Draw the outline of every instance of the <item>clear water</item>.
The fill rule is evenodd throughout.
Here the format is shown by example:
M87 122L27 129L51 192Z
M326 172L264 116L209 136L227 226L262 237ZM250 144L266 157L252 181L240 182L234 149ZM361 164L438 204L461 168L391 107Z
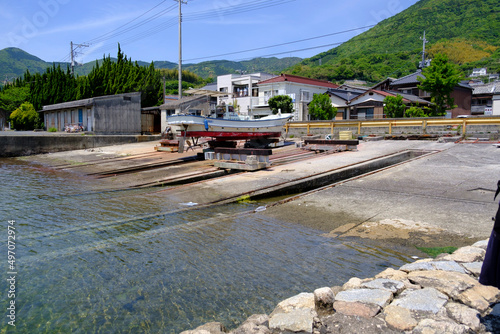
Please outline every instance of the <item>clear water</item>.
M370 277L389 266L399 266L410 260L407 255L388 249L371 247L355 242L321 237L322 232L302 226L272 219L260 214L240 214L258 207L263 203L245 203L199 209L178 203L164 191L138 190L111 192L96 191L100 181L12 159L0 159L0 208L4 240L1 244L2 273L0 307L4 312L0 332L36 333L178 333L210 321L220 321L232 329L253 313L270 313L278 302L301 292L311 292L318 287L340 285L353 276ZM8 220L16 220L16 263L17 267L16 298L16 328L7 325L7 228Z

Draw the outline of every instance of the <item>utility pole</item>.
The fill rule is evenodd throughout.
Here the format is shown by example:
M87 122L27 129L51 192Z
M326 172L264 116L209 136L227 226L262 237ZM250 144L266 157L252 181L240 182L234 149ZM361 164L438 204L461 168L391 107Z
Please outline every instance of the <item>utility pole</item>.
M75 62L74 58L78 56L79 52L76 51L76 49L83 47L89 47L89 45L87 44L73 44L72 40L70 44L71 46L71 74L74 75L74 72Z
M426 44L428 41L425 36L425 30L422 38L421 36L420 38L423 42L423 44L422 59L421 66L420 66L422 69L425 68L425 54Z
M187 2L182 0L173 0L179 3L179 54L178 75L178 90L179 100L181 100L182 96L182 14L181 5L183 4L187 4Z

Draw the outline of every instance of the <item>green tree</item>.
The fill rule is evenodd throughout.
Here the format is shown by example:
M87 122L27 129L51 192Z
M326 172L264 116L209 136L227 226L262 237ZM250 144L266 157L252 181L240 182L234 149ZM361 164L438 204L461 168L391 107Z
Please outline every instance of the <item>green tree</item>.
M427 117L427 114L422 109L417 107L418 106L413 106L408 109L407 109L405 113L405 117L413 118L416 117Z
M386 96L383 102L385 104L384 107L384 114L385 112L387 118L400 118L404 117L405 111L405 105L403 102L403 98L401 95L397 94L397 96Z
M282 113L293 113L294 110L293 105L293 101L291 97L287 95L279 95L272 97L268 100L268 104L273 113L273 114L277 114L279 110L280 109Z
M422 72L426 79L419 77L418 79L421 84L417 87L431 94L431 100L434 104L434 109L431 116L441 116L445 115L447 110L455 108L454 101L451 95L455 87L463 77L457 66L449 61L446 55L438 53L433 59L430 66L424 69Z
M23 102L20 107L13 111L10 116L13 126L16 130L32 130L40 127L40 118L33 105L28 102Z
M329 96L326 94L315 94L312 100L309 105L309 113L314 119L323 120L332 120L336 116L337 112L337 108L333 106Z
M4 109L9 113L13 111L17 108L24 102L28 99L29 95L29 88L26 86L19 87L13 86L6 86L0 93L0 109Z

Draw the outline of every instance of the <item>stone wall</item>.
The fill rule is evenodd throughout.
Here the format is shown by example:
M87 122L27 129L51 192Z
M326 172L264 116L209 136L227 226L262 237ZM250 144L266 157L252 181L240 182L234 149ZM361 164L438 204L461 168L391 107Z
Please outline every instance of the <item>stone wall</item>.
M7 157L24 156L38 154L73 150L94 148L112 145L116 145L148 141L159 140L160 136L152 136L130 135L126 136L112 135L85 135L0 135L0 157Z

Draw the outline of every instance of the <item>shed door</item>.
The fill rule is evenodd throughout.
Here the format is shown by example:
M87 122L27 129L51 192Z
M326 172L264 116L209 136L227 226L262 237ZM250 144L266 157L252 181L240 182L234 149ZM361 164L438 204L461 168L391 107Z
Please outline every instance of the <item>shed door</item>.
M87 109L87 131L93 131L92 126L92 111L91 109Z

